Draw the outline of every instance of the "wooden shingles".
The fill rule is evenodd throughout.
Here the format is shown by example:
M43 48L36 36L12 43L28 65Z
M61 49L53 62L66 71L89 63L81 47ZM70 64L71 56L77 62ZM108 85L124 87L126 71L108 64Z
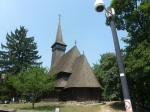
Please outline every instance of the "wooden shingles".
M57 71L57 73L62 72L72 73L72 69L77 58L78 57L80 56L80 52L78 50L76 46L73 47L73 48L69 50L66 54L63 55L59 62L55 67L51 68L50 73L54 72L52 71Z
M71 49L67 52L67 53L63 55L59 62L55 67L51 68L50 72L55 71L57 71L57 73L62 73L60 72L69 73L71 74L69 78L68 77L68 81L64 80L63 77L58 79L56 85L56 87L62 87L66 88L77 87L84 87L97 88L101 88L101 86L98 81L91 68L84 54L82 56L80 53L76 45Z
M100 88L101 86L97 80L96 77L93 72L84 54L82 55L79 57L78 57L76 61L71 75L69 79L65 88L78 87L87 87L96 88Z

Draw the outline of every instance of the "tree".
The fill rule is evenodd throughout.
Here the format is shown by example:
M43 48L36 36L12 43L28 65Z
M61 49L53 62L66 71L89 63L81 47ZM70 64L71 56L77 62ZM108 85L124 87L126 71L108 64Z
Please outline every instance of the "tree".
M13 76L9 77L9 80L12 84L18 91L22 93L22 95L26 95L32 97L32 106L34 109L34 105L36 98L37 98L42 95L43 92L52 91L54 86L55 80L55 75L50 75L48 74L48 70L47 70L44 68L37 66L35 67L30 67L26 70L22 70L17 76Z
M94 64L93 71L94 69L94 72L98 79L101 83L103 88L103 91L102 96L105 98L103 99L116 100L121 100L122 98L121 82L120 80L118 67L117 62L116 55L115 57L114 53L106 53L102 55L101 54L101 59L99 60L99 64Z
M136 100L136 102L143 104L141 105L146 105L150 103L150 95L149 97L150 89L150 62L150 28L149 30L150 22L150 1L148 0L123 0L125 1L117 0L112 0L111 7L115 7L116 15L115 19L116 23L116 26L118 30L126 30L128 33L127 37L123 38L123 40L127 45L124 50L125 58L125 70L127 74L127 78L129 83L129 88L132 100Z
M1 73L4 72L11 72L12 74L16 74L20 72L21 70L26 69L30 65L38 65L42 63L36 61L42 57L38 55L37 46L35 42L34 41L34 37L31 37L27 38L27 32L29 31L22 26L21 25L20 29L16 29L13 34L13 32L10 33L12 34L7 34L6 37L6 41L7 39L6 45L1 44L2 49L4 49L4 51L0 51L0 69Z
M9 86L7 82L7 79L4 79L0 78L0 101L9 100L10 98L8 95L10 91L8 87Z

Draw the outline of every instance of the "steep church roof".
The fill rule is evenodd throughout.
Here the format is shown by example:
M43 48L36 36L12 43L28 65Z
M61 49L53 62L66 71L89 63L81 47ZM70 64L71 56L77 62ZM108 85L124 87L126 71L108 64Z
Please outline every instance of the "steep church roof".
M58 64L53 68L52 68L50 72L51 72L55 70L57 72L63 72L72 73L72 70L75 62L77 58L81 55L78 49L77 48L76 44L72 49L70 49L67 53L63 55Z
M67 73L68 75L68 80L64 80L64 77L59 77L57 81L55 87L61 87L65 88L78 87L86 87L97 88L101 88L101 86L98 81L91 68L84 54L81 55L76 45L71 49L67 52L67 53L63 55L59 62L55 67L51 68L50 73L55 72L57 72L57 74Z
M59 19L57 34L55 43L52 46L53 55L52 53L52 60L55 62L52 67L51 65L50 73L56 72L57 74L57 79L55 88L56 87L66 88L77 87L82 87L97 88L101 88L101 86L96 78L96 77L93 72L84 54L82 56L80 53L76 45L66 53L65 54L66 45L63 41L61 29L60 22L60 20Z
M101 87L101 86L97 80L96 77L93 72L84 54L79 57L77 59L74 65L74 67L71 75L65 87L65 88L78 87L92 87L97 88Z
M60 21L59 19L58 27L57 31L56 38L55 42L52 46L57 43L64 45L67 45L63 42L62 33Z

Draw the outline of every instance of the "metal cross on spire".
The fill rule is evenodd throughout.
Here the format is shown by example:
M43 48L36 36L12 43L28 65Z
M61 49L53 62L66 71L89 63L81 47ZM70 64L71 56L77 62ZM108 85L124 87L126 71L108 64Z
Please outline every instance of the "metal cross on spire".
M75 39L75 44L76 46L77 42Z
M59 13L58 17L59 15L59 21L61 17L62 17Z

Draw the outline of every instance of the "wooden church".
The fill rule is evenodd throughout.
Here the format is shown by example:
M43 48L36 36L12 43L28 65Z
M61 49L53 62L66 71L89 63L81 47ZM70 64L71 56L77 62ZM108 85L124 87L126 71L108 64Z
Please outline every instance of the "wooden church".
M80 53L76 45L72 47L69 51L65 53L66 48L67 46L64 42L62 36L62 34L60 20L59 20L56 38L56 40L52 46L51 45L52 51L52 57L51 64L50 73L54 73L57 75L56 80L55 89L59 91L58 92L52 95L50 95L51 99L54 99L58 101L85 101L98 100L98 97L101 86L98 81L91 68L85 55Z

